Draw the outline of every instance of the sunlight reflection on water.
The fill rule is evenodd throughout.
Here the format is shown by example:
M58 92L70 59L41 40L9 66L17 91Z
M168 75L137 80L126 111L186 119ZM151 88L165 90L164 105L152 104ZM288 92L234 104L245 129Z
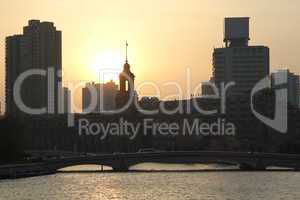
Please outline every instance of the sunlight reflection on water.
M234 199L249 200L266 199L275 200L283 199L287 200L294 199L299 199L300 193L298 186L300 175L295 172L240 172L236 171L232 172L225 171L213 172L165 172L141 173L63 173L47 176L22 179L12 180L4 180L0 181L0 199L18 199L81 199L96 199L107 200L114 199L118 200L129 199L152 199L170 200L173 199L204 199L215 200ZM196 165L164 165L147 163L136 166L133 168L142 170L149 169L161 170L170 169L175 170L182 169L186 170L195 169L214 169L218 166ZM98 170L100 166L81 166L73 169L77 170L79 169L88 170L86 169Z

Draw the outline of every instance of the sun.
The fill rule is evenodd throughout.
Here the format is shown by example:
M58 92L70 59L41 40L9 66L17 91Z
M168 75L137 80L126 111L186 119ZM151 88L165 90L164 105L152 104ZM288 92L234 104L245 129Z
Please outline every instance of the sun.
M91 64L91 69L93 74L94 72L99 79L99 82L107 82L111 80L115 81L116 82L118 81L118 77L124 63L124 57L123 59L121 53L116 50L112 50L108 51L96 53Z

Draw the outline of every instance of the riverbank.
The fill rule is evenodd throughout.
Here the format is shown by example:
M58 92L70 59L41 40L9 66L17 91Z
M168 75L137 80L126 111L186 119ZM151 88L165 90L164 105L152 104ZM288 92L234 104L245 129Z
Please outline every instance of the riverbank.
M30 177L39 176L53 174L56 172L46 167L44 163L40 162L38 163L32 163L20 164L0 165L0 179L12 179Z

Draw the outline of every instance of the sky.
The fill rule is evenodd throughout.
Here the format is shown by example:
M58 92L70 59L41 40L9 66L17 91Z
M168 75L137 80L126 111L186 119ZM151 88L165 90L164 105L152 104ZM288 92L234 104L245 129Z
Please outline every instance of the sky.
M250 18L251 45L264 45L270 47L271 71L281 68L287 68L300 75L300 39L299 35L300 31L300 1L296 0L285 1L281 0L254 0L248 1L240 0L165 0L66 0L0 0L0 99L2 106L4 99L5 42L5 37L22 32L22 27L27 25L29 19L39 19L43 21L52 21L58 29L62 31L63 65L63 79L65 85L80 81L99 81L99 67L106 66L112 66L119 71L125 59L125 40L129 42L128 57L131 68L136 77L137 85L149 81L159 85L163 95L171 94L175 87L163 85L169 81L176 81L184 91L187 86L187 69L189 69L192 87L203 81L208 80L212 72L212 52L214 47L223 47L223 19L227 17L246 16ZM151 95L156 91L149 85L142 88L137 92L142 96Z

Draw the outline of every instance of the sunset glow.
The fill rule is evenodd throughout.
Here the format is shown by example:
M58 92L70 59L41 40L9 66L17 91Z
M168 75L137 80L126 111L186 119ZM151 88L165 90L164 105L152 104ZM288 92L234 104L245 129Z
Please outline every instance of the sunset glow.
M136 76L137 85L147 79L160 84L169 81L176 80L185 88L185 71L188 66L191 70L192 85L196 86L199 82L206 81L212 74L212 48L222 46L223 20L225 16L249 16L251 20L251 38L255 38L255 44L263 44L268 46L272 49L271 70L275 70L283 66L289 67L294 73L299 73L299 48L300 40L298 36L299 30L299 2L265 1L248 1L246 8L243 1L237 0L223 1L201 0L170 0L162 1L158 0L148 1L132 0L130 4L126 1L114 1L92 0L87 3L75 0L53 1L40 1L36 0L20 1L13 0L1 2L1 16L0 21L1 25L0 42L1 49L0 54L1 59L0 70L4 81L4 40L5 36L23 32L22 28L29 19L39 19L43 21L53 21L58 29L62 31L63 77L63 82L82 81L98 81L100 77L97 73L99 68L111 66L115 70L121 69L124 62L125 50L125 40L129 41L129 62ZM0 82L0 97L4 96L4 82ZM150 90L144 90L140 95L149 94ZM23 9L30 6L30 10ZM0 101L5 102L3 97Z
M118 81L118 75L120 72L122 68L122 64L123 64L125 59L120 55L117 50L110 50L112 51L100 52L96 54L95 54L94 58L90 65L91 71L91 73L96 74L98 75L100 83L101 82L106 82L112 80L116 82ZM104 80L101 79L105 78L104 79Z

